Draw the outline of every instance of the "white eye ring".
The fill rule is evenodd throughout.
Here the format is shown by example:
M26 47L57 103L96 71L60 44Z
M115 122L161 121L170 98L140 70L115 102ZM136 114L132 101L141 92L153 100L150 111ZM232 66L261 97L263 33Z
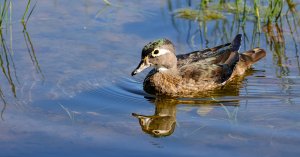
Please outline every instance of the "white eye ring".
M163 55L169 53L170 51L166 49L154 49L151 53L153 57L155 57Z
M160 50L156 49L151 52L151 53L153 57L155 57L159 56L159 51Z

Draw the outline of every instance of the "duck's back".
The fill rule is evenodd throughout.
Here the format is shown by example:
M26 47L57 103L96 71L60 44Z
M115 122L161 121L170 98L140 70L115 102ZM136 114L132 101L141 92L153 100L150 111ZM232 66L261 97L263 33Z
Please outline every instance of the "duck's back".
M232 74L236 64L239 60L239 56L238 51L241 45L241 36L239 33L232 42L212 48L210 48L200 51L196 51L186 54L181 55L177 55L178 62L177 66L179 70L181 76L185 79L191 79L196 82L203 84L203 82L215 83L219 84L224 82L229 79Z

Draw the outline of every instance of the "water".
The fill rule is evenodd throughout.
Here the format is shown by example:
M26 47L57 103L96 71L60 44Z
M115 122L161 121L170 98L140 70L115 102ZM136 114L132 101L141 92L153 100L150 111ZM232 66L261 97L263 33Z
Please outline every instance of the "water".
M273 42L281 39L273 26L274 36L264 30L254 42L252 31L255 26L253 22L247 22L242 51L258 46L267 50L267 56L254 66L245 78L232 83L222 91L212 93L211 95L197 98L157 99L150 96L142 90L142 83L147 71L132 78L130 74L139 62L141 49L148 42L161 37L169 38L175 43L178 54L227 42L239 33L236 24L232 25L236 28L230 31L233 19L232 15L228 14L228 21L208 22L199 26L196 22L172 17L166 1L110 1L113 6L106 6L103 1L87 0L75 1L66 0L62 1L38 1L35 9L27 24L27 31L23 32L23 28L20 21L27 2L13 1L12 28L12 39L8 27L4 37L7 45L12 47L10 63L11 80L15 86L15 95L11 84L2 72L0 76L0 83L5 102L0 104L2 111L2 119L0 123L0 156L143 156L166 155L183 156L299 156L300 132L300 102L300 72L298 52L299 40L295 30L299 31L298 27L289 28L285 17L282 23L282 31L285 42ZM158 138L143 131L137 118L131 113L153 117L163 112L165 117L156 117L156 126L166 131L167 136ZM178 4L174 2L172 8L187 7L185 3ZM34 53L29 43L29 51L26 45L29 36ZM203 31L199 35L199 28Z

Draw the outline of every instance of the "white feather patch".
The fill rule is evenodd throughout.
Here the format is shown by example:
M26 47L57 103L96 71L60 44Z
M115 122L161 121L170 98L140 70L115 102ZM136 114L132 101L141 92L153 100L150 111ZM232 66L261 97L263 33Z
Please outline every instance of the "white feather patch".
M169 70L170 69L168 69L164 67L162 67L158 68L158 71L161 72Z
M170 53L170 51L166 49L155 49L153 52L156 50L160 51L159 52L158 54L153 54L152 52L152 56L155 57L167 54L168 53Z

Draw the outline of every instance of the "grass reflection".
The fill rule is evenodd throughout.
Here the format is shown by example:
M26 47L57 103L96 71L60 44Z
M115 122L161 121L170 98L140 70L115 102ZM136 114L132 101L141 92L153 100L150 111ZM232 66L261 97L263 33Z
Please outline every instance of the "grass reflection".
M11 75L10 62L10 61L13 62L11 55L9 52L9 50L6 44L6 42L3 36L2 30L0 30L1 47L2 52L0 56L0 64L2 71L3 74L8 82L15 97L16 97L16 90L14 82ZM13 67L15 68L14 65ZM8 57L9 56L11 57ZM15 72L15 69L14 70Z
M24 24L22 25L24 26L23 29L24 27L23 32L24 38L26 45L28 53L30 57L31 61L33 64L37 72L37 73L41 74L42 79L44 79L44 76L41 69L37 58L36 55L33 44L31 40L30 36L26 28L26 25Z
M97 11L95 18L101 17L99 16L104 13L109 7L113 6L114 5L107 0L103 0L103 2L105 5L105 6L101 8L101 9Z
M13 33L12 24L12 9L13 4L12 0L4 0L2 4L0 4L0 41L0 66L2 74L0 77L4 77L10 87L10 91L13 95L14 98L17 98L16 84L20 83L19 82L15 65L14 61L13 44L13 40L12 31ZM28 52L32 62L38 73L42 74L42 78L44 78L35 53L32 41L31 42L30 36L26 28L27 23L35 8L36 4L31 8L30 5L32 0L28 0L21 22L23 26L23 33ZM3 106L1 110L1 117L3 120L3 115L5 110L7 106L6 96L7 91L3 91L3 89L0 85L0 98L3 102ZM9 37L9 47L6 38ZM0 80L4 81L3 79Z

